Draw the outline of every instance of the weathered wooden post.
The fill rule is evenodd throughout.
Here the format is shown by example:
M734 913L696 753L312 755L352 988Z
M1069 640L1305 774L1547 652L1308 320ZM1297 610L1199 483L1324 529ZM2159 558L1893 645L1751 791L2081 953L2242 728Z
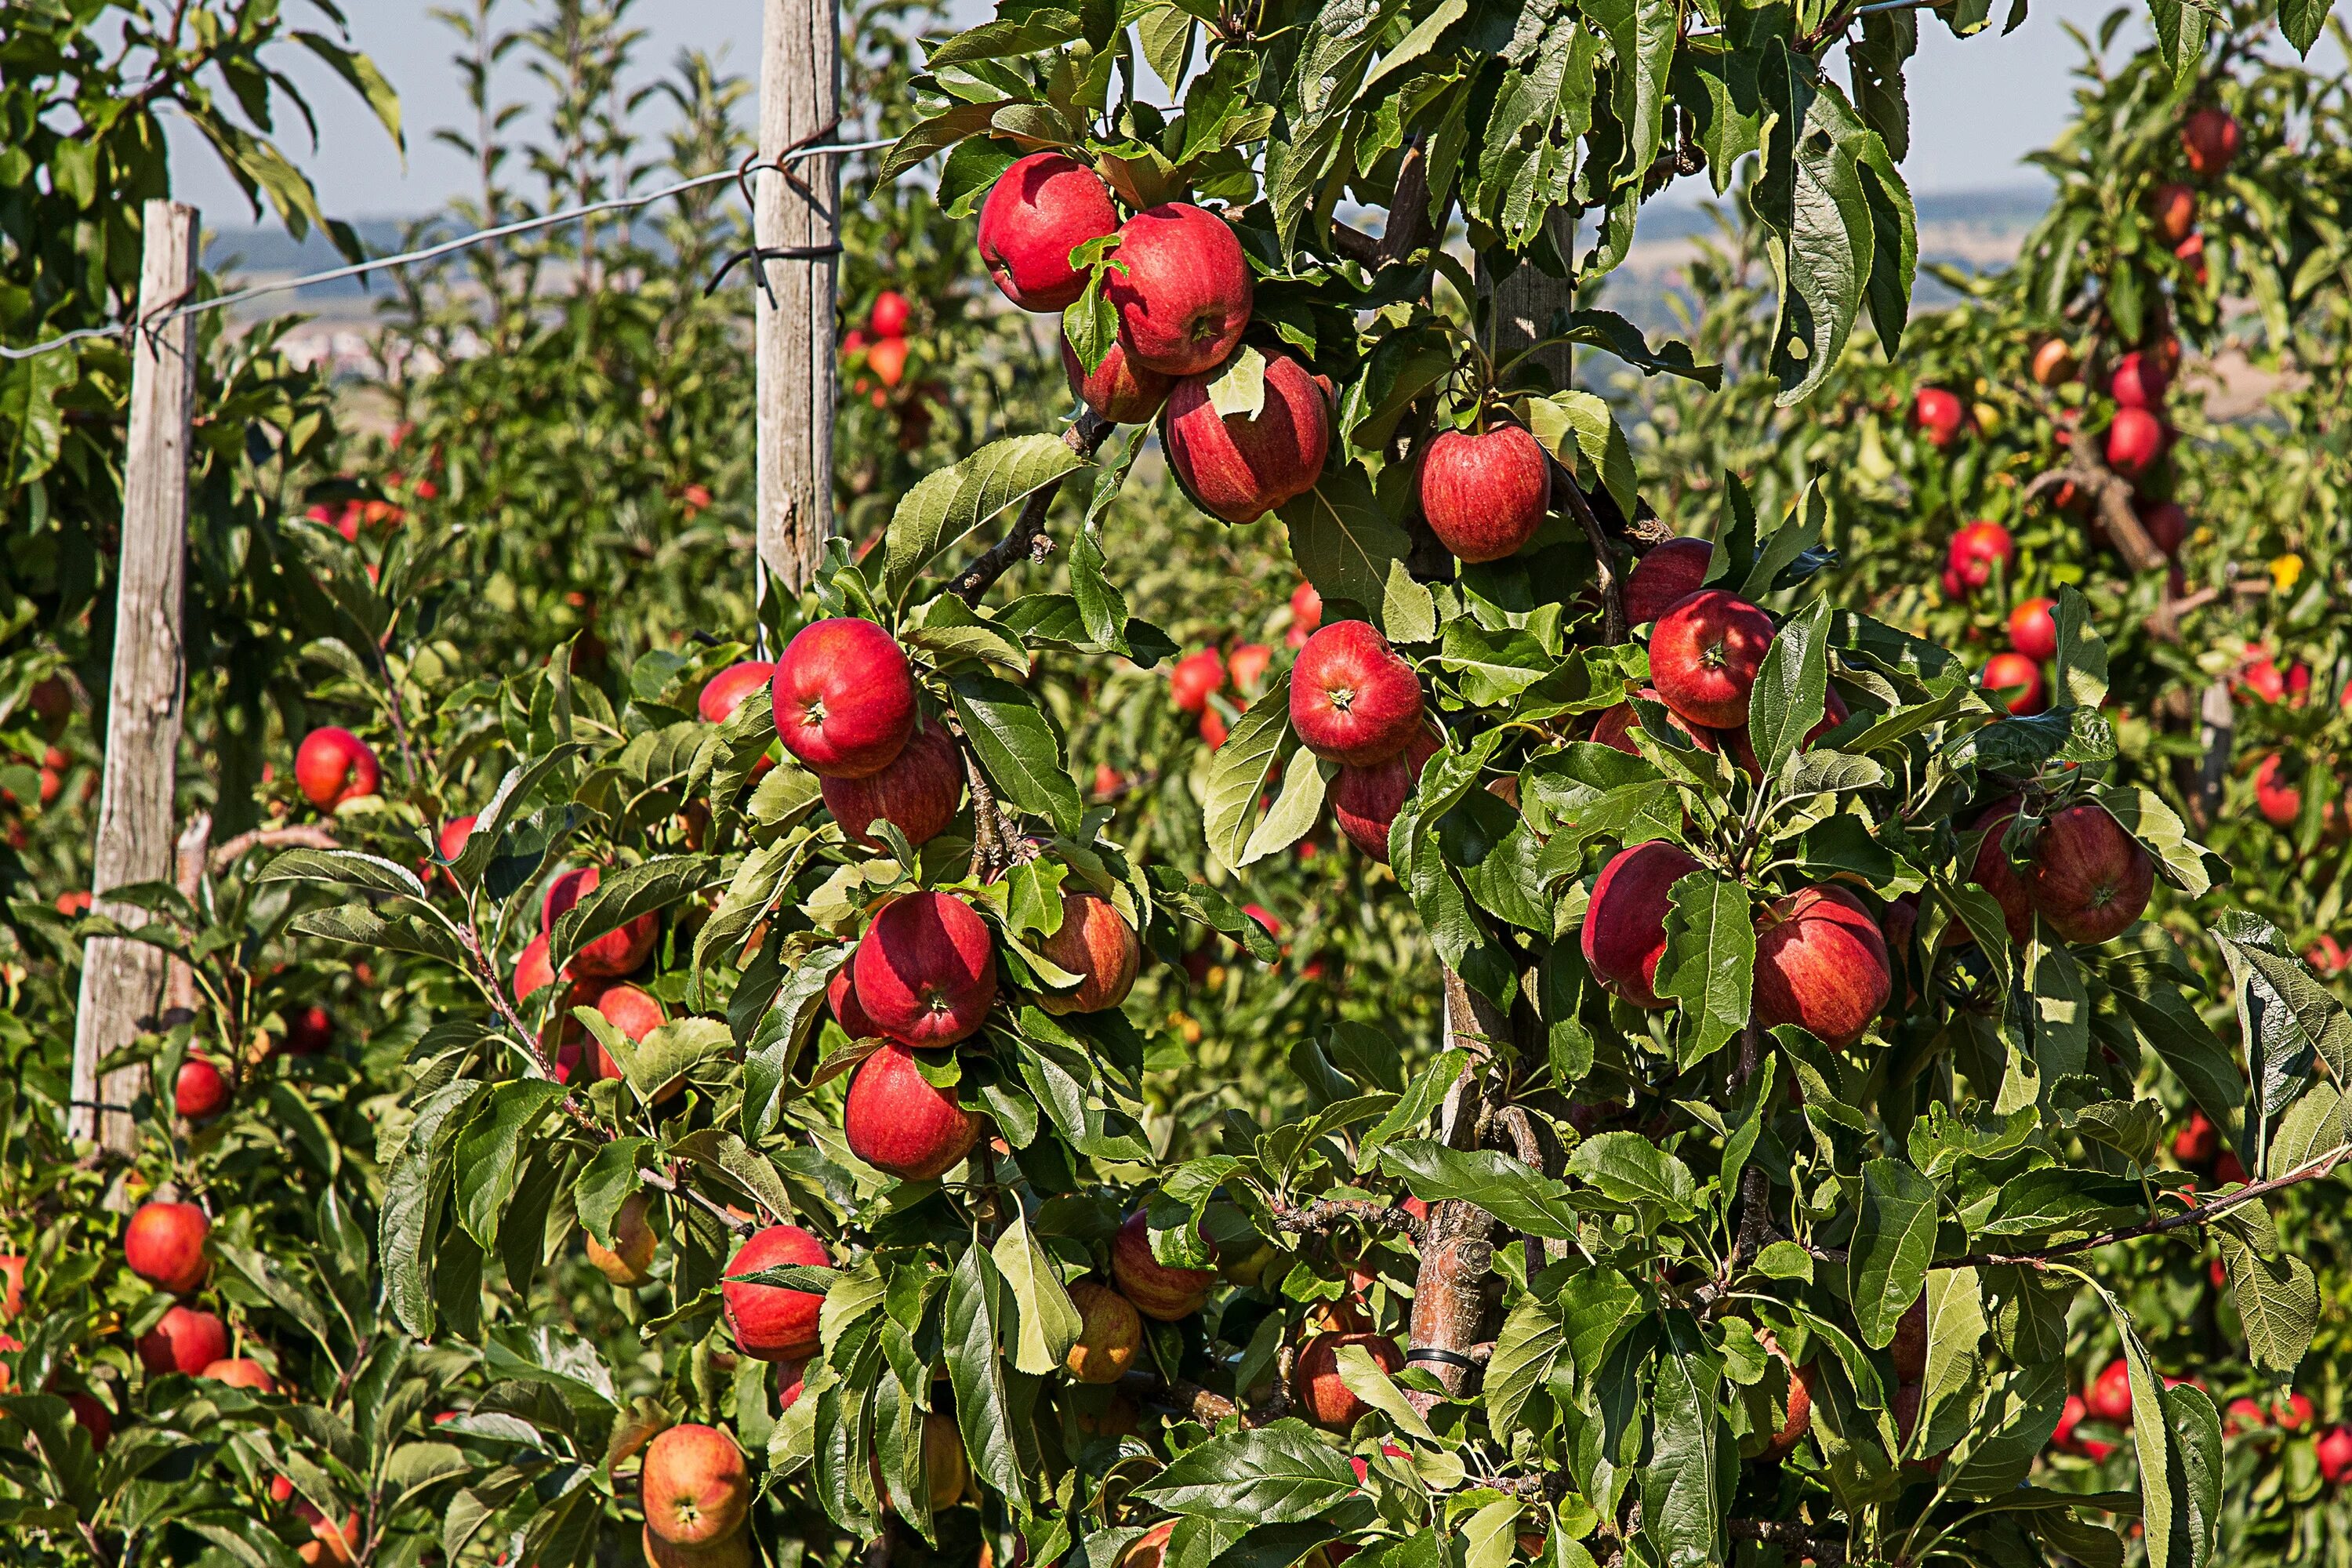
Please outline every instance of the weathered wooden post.
M790 258L756 258L761 285L755 288L757 396L757 538L761 562L788 592L796 593L811 580L832 527L832 447L835 397L835 258L830 254ZM761 163L765 165L833 128L839 115L838 0L766 0L761 84ZM763 167L757 177L753 238L761 249L822 250L836 243L839 184L837 154L797 158L784 172Z
M107 731L92 879L93 912L132 925L144 921L144 911L109 900L110 890L128 884L173 879L175 768L184 702L184 591L196 332L193 316L151 326L159 315L192 296L196 281L198 212L188 205L152 199L143 206L144 250L131 384L113 647L107 706ZM95 938L86 947L77 1020L69 1132L125 1156L136 1148L135 1126L125 1110L142 1087L143 1071L133 1067L100 1075L100 1062L131 1041L162 1004L168 965L163 951L124 939Z

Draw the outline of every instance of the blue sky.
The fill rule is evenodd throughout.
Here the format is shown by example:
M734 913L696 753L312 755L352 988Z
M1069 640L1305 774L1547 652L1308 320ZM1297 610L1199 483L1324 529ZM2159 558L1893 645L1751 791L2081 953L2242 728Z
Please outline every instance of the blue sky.
M1923 49L1909 71L1915 142L1906 170L1916 192L1930 194L2011 187L2039 179L2017 160L2051 139L2067 116L2071 70L2081 56L2061 22L2093 30L2110 7L2099 0L2034 0L2032 16L2014 35L1955 40L1938 22L1922 19ZM464 109L450 59L455 37L428 16L433 0L362 0L345 5L356 44L373 56L402 96L409 133L405 161L350 93L303 59L289 59L289 74L306 84L320 124L320 144L314 152L298 132L289 149L318 182L328 210L343 217L415 216L430 210L469 183L462 157L430 140L432 129L459 120ZM641 59L656 70L689 45L721 54L733 70L754 76L761 0L642 0L632 19L649 33ZM175 174L181 189L215 226L238 226L246 220L242 199L192 135L174 135ZM521 22L531 9L527 0L506 0L507 26ZM502 86L508 97L529 97L528 84L515 68ZM989 11L983 0L956 0L957 14L976 19ZM317 23L306 0L291 0L287 10L307 26ZM2145 36L2144 20L2137 7L2120 41Z

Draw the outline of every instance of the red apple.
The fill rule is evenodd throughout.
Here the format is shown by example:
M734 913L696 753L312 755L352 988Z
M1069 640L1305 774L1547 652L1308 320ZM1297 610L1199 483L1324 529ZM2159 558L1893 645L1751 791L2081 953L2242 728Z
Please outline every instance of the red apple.
M1390 837L1392 822L1417 784L1427 760L1442 748L1425 728L1418 731L1401 753L1369 767L1343 766L1328 791L1334 817L1345 836L1364 855L1385 865L1390 859Z
M229 1338L226 1324L216 1314L175 1304L167 1310L156 1326L137 1340L135 1348L140 1360L149 1373L157 1375L174 1372L194 1375L228 1356Z
M1184 376L1175 384L1161 416L1161 440L1171 467L1195 505L1231 524L1248 524L1314 487L1321 473L1330 441L1330 404L1324 390L1299 362L1285 353L1265 356L1263 405L1255 417L1238 412L1220 416L1209 395L1215 371Z
M1417 492L1423 516L1441 543L1460 561L1475 563L1499 560L1516 553L1538 530L1550 505L1551 459L1529 432L1517 425L1501 424L1480 434L1451 429L1438 434L1421 451Z
M869 620L840 616L813 623L795 634L778 662L772 681L777 730L787 750L819 777L860 778L878 772L897 757L913 732L917 719L914 679L903 650L887 631Z
M1103 1384L1117 1383L1132 1363L1143 1338L1143 1324L1135 1306L1115 1289L1096 1280L1083 1279L1070 1287L1070 1297L1082 1317L1081 1333L1068 1352L1066 1364L1074 1377L1082 1384Z
M1302 580L1293 590L1289 602L1291 620L1286 637L1291 647L1297 647L1321 625L1322 601L1319 593L1310 582Z
M2138 351L2121 355L2110 374L2108 387L2109 395L2122 406L2148 410L2160 409L2169 379L2153 357Z
M2007 623L2012 648L2028 659L2038 662L2054 658L2057 645L2057 631L2054 621L2055 600L2045 597L2034 597L2020 602L2011 610Z
M292 1009L286 1016L286 1027L280 1047L283 1054L307 1058L323 1054L333 1044L334 1029L331 1016L322 1005L311 1005Z
M1200 714L1197 729L1200 738L1209 750L1213 751L1221 747L1230 732L1230 728L1221 714L1213 709L1206 709Z
M1111 1257L1113 1276L1118 1290L1142 1315L1162 1321L1175 1322L1201 1310L1216 1278L1214 1271L1160 1264L1151 1252L1146 1213L1139 1209L1129 1215L1113 1240Z
M531 939L517 959L513 975L513 989L517 1000L523 999L553 984L555 977L550 963L550 943L548 935L543 931Z
M881 1033L858 1004L854 986L854 952L852 962L845 963L835 973L828 986L828 1004L837 1023L853 1040L874 1037Z
M651 1225L648 1195L641 1191L629 1195L615 1213L612 1225L614 1246L606 1248L592 1233L583 1231L584 1247L590 1262L613 1284L628 1288L642 1286L651 1279L651 1268L657 1247L657 1237Z
M1768 1460L1778 1460L1791 1453L1810 1430L1812 1417L1813 1392L1819 1373L1811 1362L1801 1367L1794 1366L1786 1353L1767 1331L1763 1342L1788 1369L1789 1384L1786 1400L1786 1417L1781 1426L1767 1438L1761 1457Z
M1948 446L1960 431L1966 420L1964 405L1958 395L1940 387L1930 386L1918 389L1915 394L1912 420L1931 446L1939 448Z
M634 973L650 957L658 940L657 916L649 912L635 917L617 929L595 938L574 954L568 972L582 977L613 978ZM591 866L562 873L549 887L542 898L542 932L551 933L556 921L601 885L601 868Z
M1293 1399L1310 1422L1328 1430L1345 1433L1370 1408L1344 1385L1338 1365L1339 1350L1350 1345L1360 1346L1382 1370L1393 1375L1404 1366L1403 1357L1392 1339L1372 1332L1326 1332L1312 1338L1297 1356L1293 1377Z
M1680 600L1702 589L1714 548L1709 541L1692 538L1675 538L1653 547L1640 558L1628 575L1622 590L1623 608L1628 627L1652 623Z
M884 387L896 388L903 379L910 345L902 338L886 338L870 344L866 351L866 365ZM875 403L877 407L885 405L885 400Z
M771 661L745 660L730 666L708 679L698 696L697 711L703 722L721 725L730 719L747 697L772 679L775 667Z
M2160 458L2168 440L2168 430L2157 416L2143 407L2126 406L2119 408L2105 437L2105 458L2109 466L2126 478L2137 478Z
M853 979L860 1005L881 1033L902 1044L918 1047L950 1046L978 1032L997 993L992 937L988 926L960 896L942 892L919 891L895 899L876 916L857 948Z
M1164 1559L1176 1522L1171 1519L1155 1525L1129 1543L1114 1564L1114 1568L1163 1568Z
M372 750L348 729L331 726L313 730L299 745L295 766L296 781L302 795L319 810L331 812L351 800L377 794L381 781L380 767Z
M1994 804L1978 822L1986 830L1971 868L1970 879L1993 896L2002 910L2004 923L2012 941L2021 946L2032 938L2032 905L2028 889L2001 846L2010 824L2018 815L2020 804L2014 797Z
M1187 203L1169 203L1139 212L1120 226L1114 267L1106 275L1103 296L1118 310L1120 340L1137 365L1171 375L1191 377L1221 363L1237 344L1251 318L1253 289L1247 259L1229 224L1220 216Z
M1632 731L1641 728L1633 706L1629 700L1602 710L1596 719L1590 741L1630 755L1639 755L1639 748L1631 738ZM1702 727L1695 728L1668 709L1668 721L1704 752L1713 753L1718 749L1715 731ZM1647 700L1662 701L1654 688L1642 688L1637 694Z
M1958 590L1953 597L1966 597L1992 580L1996 567L2005 574L2014 562L2014 543L2009 529L1995 521L1981 520L1967 524L1956 532L1948 547L1946 587L1951 593L1957 577Z
M2073 379L2079 367L2073 351L2064 340L2053 337L2042 341L2035 350L2031 363L2031 376L2042 387L2054 387Z
M2312 1401L2298 1392L2291 1392L2285 1399L2273 1405L2273 1417L2282 1430L2299 1431L2311 1425L2315 1413Z
M1245 643L1233 647L1228 661L1228 668L1237 691L1249 692L1257 688L1272 661L1273 650L1265 644Z
M352 1509L340 1525L328 1519L318 1508L306 1500L296 1504L296 1515L311 1529L313 1540L297 1548L297 1559L307 1568L352 1568L362 1533L358 1511Z
M1117 230L1119 223L1108 190L1090 168L1060 152L1039 152L1017 160L1000 176L982 205L978 226L978 250L986 268L1003 294L1019 308L1034 312L1058 311L1076 301L1085 290L1087 276L1071 266L1070 254L1076 247Z
M1090 373L1086 372L1066 337L1059 339L1062 359L1071 392L1103 419L1114 424L1137 425L1150 421L1165 405L1175 384L1175 377L1133 363L1122 344L1113 342L1102 362Z
M1129 994L1139 969L1141 950L1136 932L1110 901L1091 892L1065 892L1061 926L1040 945L1044 958L1082 978L1076 989L1067 993L1040 993L1037 1004L1049 1014L1093 1013L1118 1006Z
M2213 1160L2221 1149L2220 1130L2200 1110L2192 1110L2187 1121L2176 1134L2172 1142L2172 1152L2186 1167L2201 1168Z
M209 1267L204 1252L210 1226L205 1212L190 1203L148 1202L131 1215L123 1240L125 1260L133 1273L162 1290L185 1296L202 1286Z
M2189 237L2195 226L2197 200L2193 188L2182 183L2173 182L2159 186L2152 195L2149 210L2153 226L2162 243L2168 247L2178 246Z
M2129 1366L2125 1359L2117 1357L2104 1369L2084 1395L2085 1407L2093 1417L2123 1425L2130 1420L2133 1404Z
M1670 890L1675 881L1698 868L1698 862L1684 848L1661 839L1624 847L1608 862L1595 881L1583 924L1580 948L1593 974L1623 999L1638 1006L1654 1009L1665 1005L1654 990L1655 973L1665 945L1664 924L1671 907Z
M903 336L911 316L911 305L904 295L894 289L885 289L877 293L869 312L867 329L875 338L890 338Z
M2042 712L2047 702L2041 666L2021 653L2005 650L1990 656L1982 674L1980 686L1994 703L2014 715L2028 715Z
M249 1358L225 1358L216 1360L204 1367L197 1374L201 1378L266 1395L278 1392L274 1379L259 1363Z
M820 789L826 807L852 841L880 849L886 841L866 832L877 817L897 826L913 847L924 844L949 826L960 806L966 780L962 754L944 726L935 721L920 721L900 753L877 773L859 778L821 777Z
M905 1181L935 1179L963 1160L978 1138L979 1119L958 1105L952 1092L938 1089L924 1079L912 1053L894 1042L866 1059L857 1068L845 1104L845 1131L851 1152L867 1164Z
M1897 1384L1923 1382L1928 1348L1928 1319L1925 1294L1916 1300L1898 1321L1896 1331L1889 1348Z
M1922 1384L1906 1382L1897 1386L1892 1399L1890 1408L1897 1427L1898 1447L1907 1446L1919 1419L1924 1394ZM1948 1454L1948 1450L1911 1461L1929 1471L1938 1470Z
M1364 768L1383 762L1402 752L1422 730L1423 696L1415 672L1376 628L1361 621L1341 621L1321 627L1302 647L1293 669L1289 700L1290 720L1303 744L1319 758Z
M1185 656L1171 668L1170 678L1171 699L1181 711L1198 714L1205 710L1210 697L1224 684L1225 671L1222 658L1214 649L1203 648Z
M777 1362L802 1362L821 1349L817 1322L824 1294L738 1280L722 1282L722 1314L740 1350L758 1359ZM823 1241L797 1226L778 1224L757 1232L739 1247L727 1264L727 1275L745 1275L783 1266L829 1267L833 1260Z
M2137 920L2148 902L2154 880L2153 859L2103 805L2085 802L2059 811L2044 824L2026 882L2035 910L2063 939L2072 943L2098 943L2116 936Z
M2285 776L2285 758L2274 752L2263 758L2252 777L2258 812L2269 824L2281 828L2292 827L2301 817L2302 791Z
M1704 590L1682 599L1658 618L1650 640L1653 683L1664 703L1691 723L1725 729L1747 723L1751 689L1774 635L1772 621L1761 609L1725 591Z
M1857 1041L1884 1009L1892 993L1892 973L1883 932L1858 898L1836 883L1806 888L1772 904L1760 923L1755 953L1753 1017L1763 1027L1795 1023L1832 1046L1843 1048Z
M2213 178L2224 174L2242 148L2242 137L2239 125L2229 112L2217 107L2208 106L2195 110L2185 118L2180 132L2180 146L2193 174L2201 178Z
M744 1530L716 1542L701 1546L685 1546L665 1542L647 1526L641 1528L641 1548L647 1568L755 1568L751 1532Z
M639 1043L667 1022L662 1005L649 994L631 984L615 984L601 992L594 1004L597 1011L631 1042Z
M2168 556L2177 555L2189 531L2189 520L2184 509L2171 501L2135 502L2135 509L2152 542Z
M71 1410L75 1420L89 1434L94 1451L102 1452L110 1441L113 1431L111 1417L104 1406L89 1394L74 1393L64 1396Z
M2315 1452L2323 1479L2330 1484L2340 1484L2352 1475L2352 1425L2339 1424L2319 1437L2315 1445Z
M732 1436L719 1427L689 1423L670 1426L656 1436L644 1451L640 1482L641 1499L647 1530L674 1545L701 1546L725 1540L740 1529L748 1514L751 1488L745 1459Z
M178 1115L191 1121L200 1121L216 1115L227 1107L231 1097L226 1080L215 1064L203 1057L191 1057L184 1060L174 1079L174 1108Z

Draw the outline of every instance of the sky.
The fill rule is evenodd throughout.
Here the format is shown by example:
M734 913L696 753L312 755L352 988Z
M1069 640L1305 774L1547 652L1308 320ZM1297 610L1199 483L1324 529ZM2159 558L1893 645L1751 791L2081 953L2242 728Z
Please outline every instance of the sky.
M1938 21L1922 18L1922 49L1907 72L1915 132L1906 176L1921 195L2013 188L2040 183L2041 176L2018 160L2055 135L2070 109L2070 73L2082 56L2062 23L2092 31L2111 7L2105 0L2033 0L2031 17L2012 35L1955 39ZM364 0L344 5L355 46L371 55L402 97L408 144L404 159L353 95L299 50L289 51L287 73L304 86L320 126L315 150L299 131L288 138L288 150L317 182L326 211L345 218L421 216L470 186L463 155L432 140L431 131L466 118L459 81L450 61L457 37L428 15L439 0ZM641 0L631 19L648 34L639 57L650 76L667 68L681 47L698 47L720 58L727 68L754 78L762 0ZM241 226L247 219L243 198L195 136L178 127L173 137L175 182L214 227ZM518 61L499 82L503 98L530 96ZM521 24L534 9L531 0L502 0L503 25ZM986 0L952 0L960 20L979 20L991 12ZM319 25L310 0L288 0L287 12L304 26ZM2117 43L2145 36L2144 14L2137 9Z

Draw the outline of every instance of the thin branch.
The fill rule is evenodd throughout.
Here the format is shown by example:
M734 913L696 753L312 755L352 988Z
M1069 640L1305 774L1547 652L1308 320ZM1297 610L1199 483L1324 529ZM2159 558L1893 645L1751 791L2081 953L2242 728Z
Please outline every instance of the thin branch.
M1564 492L1569 510L1574 515L1595 552L1598 584L1603 602L1603 637L1605 645L1613 646L1625 640L1627 631L1622 585L1617 571L1613 548L1598 516L1571 471L1555 458L1552 462L1555 492Z
M1277 1205L1272 1210L1274 1221L1282 1229L1300 1234L1331 1234L1360 1224L1370 1229L1398 1233L1409 1237L1417 1247L1426 1243L1428 1233L1427 1220L1414 1215L1403 1208L1371 1200L1319 1199L1301 1205Z
M338 840L327 828L308 825L275 828L249 830L211 848L208 864L211 874L221 875L246 854L257 847L299 847L331 850L341 847Z
M1052 545L1045 531L1048 512L1062 486L1056 481L1031 493L1013 528L954 579L951 591L969 605L975 606L990 587L1015 563L1024 559L1040 560ZM1087 410L1063 433L1064 443L1082 458L1091 458L1117 426Z
M2095 453L2089 433L2078 431L2071 447L2068 464L2039 475L2027 486L2027 499L2070 480L2096 505L2102 524L2131 571L2137 573L2160 569L2170 560L2154 542L2131 506L2132 485Z
M681 1196L701 1207L736 1236L749 1235L760 1228L757 1222L736 1215L694 1188L646 1167L640 1167L637 1173L643 1184L672 1195Z

